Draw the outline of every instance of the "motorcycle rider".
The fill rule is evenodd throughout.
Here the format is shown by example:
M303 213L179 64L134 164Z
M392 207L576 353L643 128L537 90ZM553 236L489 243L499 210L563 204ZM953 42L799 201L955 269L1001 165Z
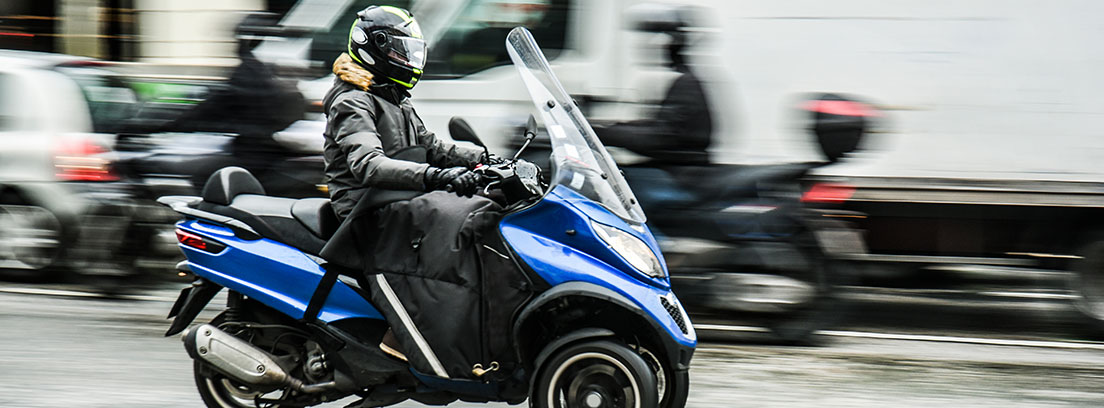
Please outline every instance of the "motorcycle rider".
M347 52L338 57L332 68L336 76L333 86L324 98L324 107L327 118L324 147L325 172L334 211L345 222L321 253L331 264L365 272L363 276L385 273L371 259L386 259L387 266L406 265L410 274L427 273L415 261L418 256L393 245L395 241L410 241L409 235L418 231L418 222L441 226L442 230L435 231L424 241L431 247L420 251L447 250L449 246L433 239L446 240L459 229L456 225L483 205L481 199L469 199L477 190L479 177L470 170L481 163L500 163L501 159L490 155L484 150L443 141L427 130L411 104L409 91L418 83L426 58L427 48L419 26L407 10L390 6L370 6L359 12L350 30ZM397 200L378 208L368 205L373 199L387 194L387 190L426 192L448 189L463 198L447 194L426 195L416 202ZM408 330L397 333L389 329L379 345L382 350L399 359L408 360L399 341L411 344ZM397 157L419 147L424 148L424 154L412 161ZM447 265L450 258L441 255L440 262ZM380 289L368 284L375 297ZM383 309L390 319L395 310Z
M426 60L427 47L418 24L407 10L390 6L370 6L359 12L350 32L347 51L334 62L333 71L337 77L333 86L324 98L324 108L328 120L325 132L324 158L330 196L337 213L343 220L370 187L382 189L428 191L449 189L459 195L470 196L476 191L478 177L469 169L490 159L483 150L439 140L427 130L409 100L409 91L417 84ZM397 151L415 145L426 147L426 164L392 158Z
M619 123L595 128L597 134L604 144L621 147L650 158L653 164L690 165L707 165L710 161L708 149L712 141L712 116L702 82L686 63L684 51L690 43L688 29L694 8L651 5L634 10L642 22L635 27L638 31L661 33L668 37L666 48L669 68L680 74L669 88L657 111L651 118Z

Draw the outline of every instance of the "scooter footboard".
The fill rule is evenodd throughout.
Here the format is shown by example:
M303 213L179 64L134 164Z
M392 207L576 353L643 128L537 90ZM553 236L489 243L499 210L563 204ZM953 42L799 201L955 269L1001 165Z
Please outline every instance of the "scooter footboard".
M302 319L309 303L325 272L322 266L311 257L296 248L264 238L254 240L242 239L229 228L192 219L179 222L177 226L179 246L186 256L188 268L197 276L242 294L296 319ZM360 318L383 319L382 315L367 300L339 279L334 285L318 316L319 320L327 323L348 318Z

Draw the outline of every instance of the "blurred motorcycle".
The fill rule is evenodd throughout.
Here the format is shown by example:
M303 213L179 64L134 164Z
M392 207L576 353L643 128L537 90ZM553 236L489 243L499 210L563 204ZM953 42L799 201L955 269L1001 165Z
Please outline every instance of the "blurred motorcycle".
M726 319L748 320L767 327L776 338L785 341L806 341L815 331L833 324L843 314L837 288L852 277L850 261L866 251L860 233L844 220L861 215L838 210L854 190L847 185L824 183L806 186L803 181L810 170L833 163L858 148L873 111L864 104L828 93L807 101L802 107L812 118L810 129L826 157L827 161L764 165L664 165L651 162L622 166L625 177L649 217L649 225L655 232L671 272L672 285L696 315L713 314ZM545 141L537 139L522 157L542 165L548 161Z

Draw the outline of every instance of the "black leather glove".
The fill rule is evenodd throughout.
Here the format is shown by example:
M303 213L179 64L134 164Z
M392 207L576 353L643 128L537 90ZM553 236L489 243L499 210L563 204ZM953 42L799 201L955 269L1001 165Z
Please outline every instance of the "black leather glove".
M478 189L479 179L478 175L464 167L455 167L444 169L440 168L430 167L425 171L424 181L427 191L438 190L445 190L456 193L457 195L469 197L473 195Z

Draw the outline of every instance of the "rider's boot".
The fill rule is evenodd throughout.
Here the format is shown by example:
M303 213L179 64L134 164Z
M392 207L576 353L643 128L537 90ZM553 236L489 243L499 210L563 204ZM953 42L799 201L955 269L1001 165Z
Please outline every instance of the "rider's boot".
M393 357L404 361L408 361L407 357L399 350L399 344L391 329L388 329L383 337L379 346L382 351Z

